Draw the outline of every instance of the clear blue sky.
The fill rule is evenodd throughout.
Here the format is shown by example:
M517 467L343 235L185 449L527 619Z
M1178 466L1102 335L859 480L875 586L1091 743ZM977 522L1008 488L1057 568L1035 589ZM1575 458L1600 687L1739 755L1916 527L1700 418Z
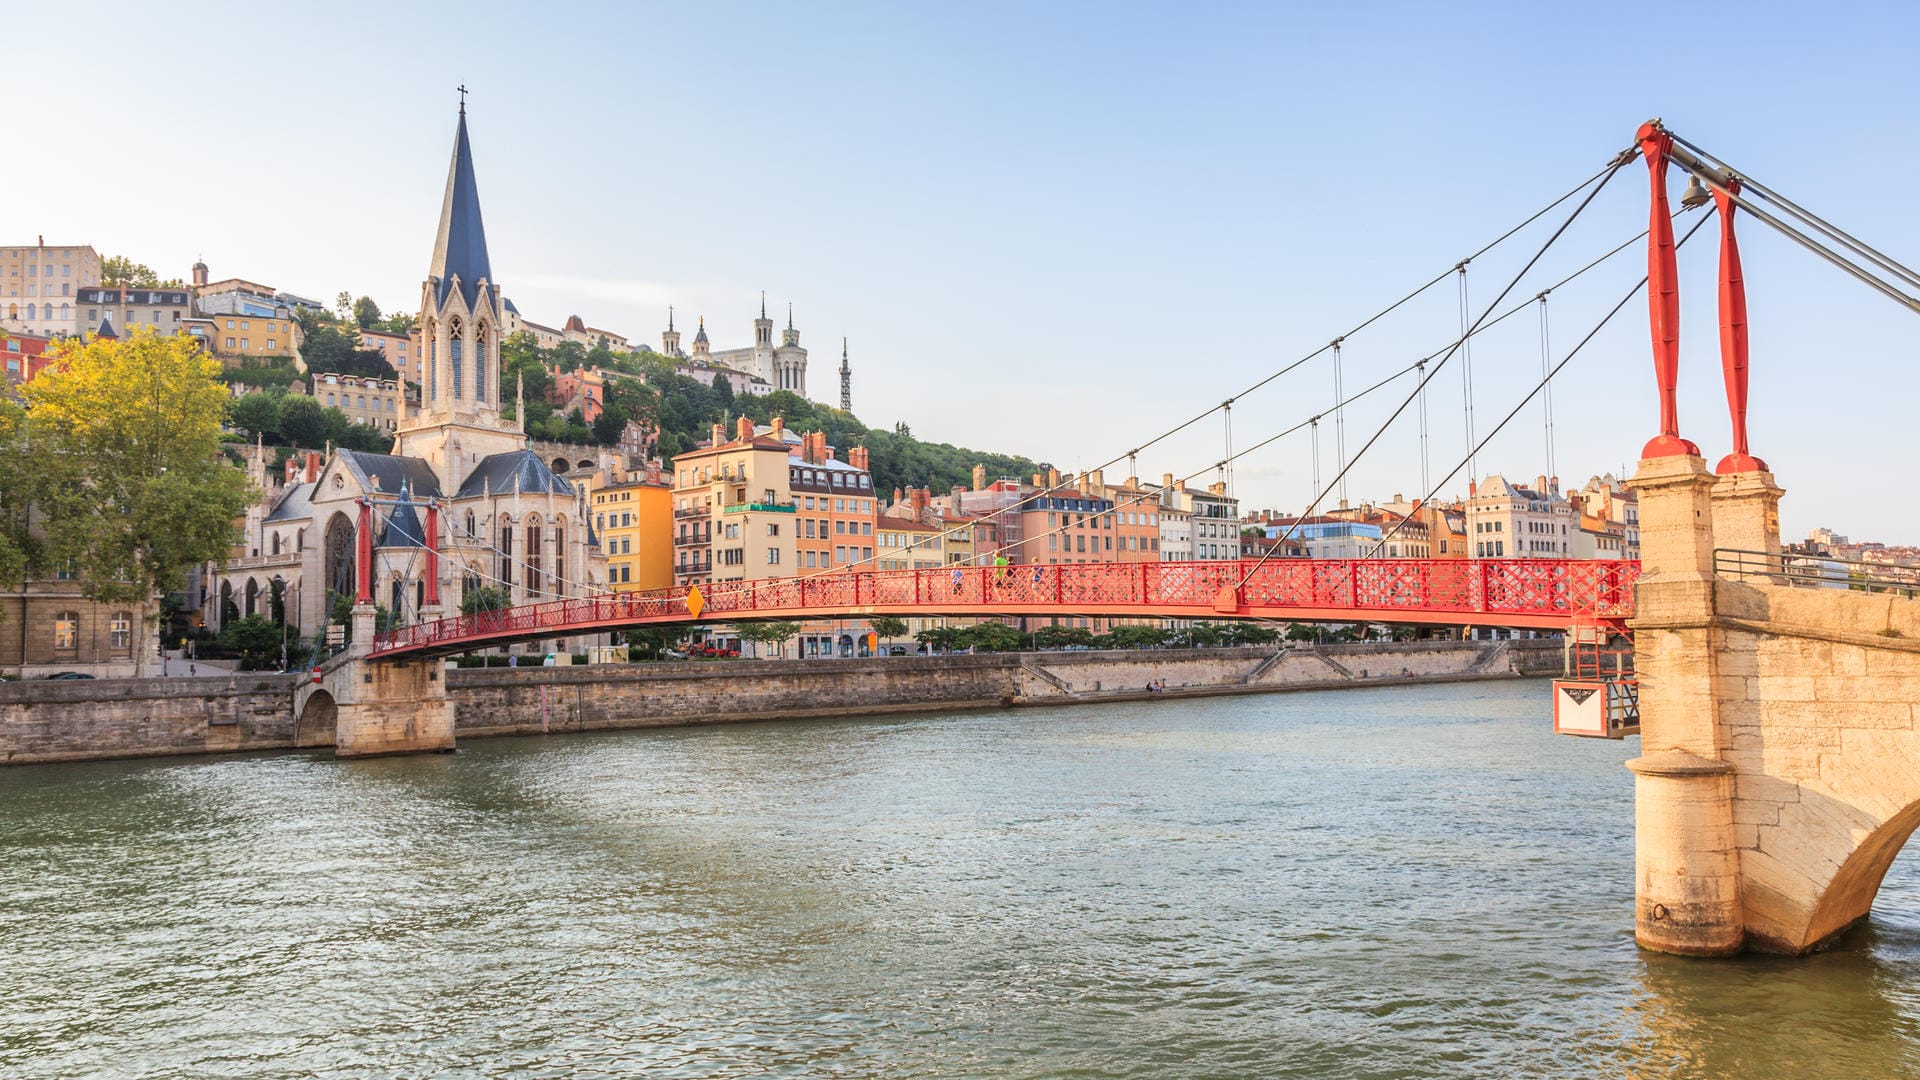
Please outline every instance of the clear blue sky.
M688 325L705 314L717 348L746 344L759 291L796 311L816 399L832 400L841 335L852 339L855 409L870 425L907 421L917 435L1090 468L1331 338L1593 172L1651 115L1908 262L1920 261L1920 225L1908 199L1916 166L1916 15L1911 5L1748 5L1732 16L1699 5L679 5L369 4L283 18L255 4L174 8L106 3L76 17L46 4L10 15L10 92L17 163L0 198L1 241L85 242L183 277L191 261L309 295L368 294L390 309L417 305L463 80L495 273L525 315L552 324L572 313L654 344L671 302ZM1920 542L1920 528L1876 483L1912 447L1917 320L1749 222L1744 247L1753 306L1753 443L1790 492L1783 511L1790 534L1818 524L1891 541ZM1643 301L1634 301L1556 386L1558 471L1568 483L1627 466L1656 425ZM1729 438L1718 374L1712 226L1685 252L1682 426L1717 461ZM1349 390L1443 342L1458 317L1450 287L1347 343ZM1476 413L1482 434L1539 377L1539 324L1530 314L1488 335L1474 351ZM1625 170L1542 266L1556 277L1643 227L1645 169ZM1239 447L1328 406L1333 374L1321 359L1239 403L1233 427ZM1235 485L1247 506L1304 507L1311 489L1311 443L1297 436L1241 463ZM1564 349L1643 272L1635 250L1554 298L1551 336ZM1353 499L1415 493L1421 472L1411 412L1352 473ZM1447 370L1430 392L1430 469L1437 480L1464 452L1460 373ZM1545 469L1541 416L1527 411L1479 458L1480 469L1529 478ZM1212 422L1141 456L1140 473L1192 473L1219 459L1225 432ZM1542 236L1529 232L1469 275L1474 306L1486 304ZM1348 410L1347 447L1355 451L1392 406L1387 398ZM1330 418L1320 440L1325 478L1336 456Z

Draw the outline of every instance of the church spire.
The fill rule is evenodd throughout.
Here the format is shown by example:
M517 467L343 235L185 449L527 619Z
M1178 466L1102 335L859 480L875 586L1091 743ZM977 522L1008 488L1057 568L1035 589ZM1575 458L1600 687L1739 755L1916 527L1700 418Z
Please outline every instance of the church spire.
M429 275L439 281L435 302L444 303L456 275L459 279L463 296L469 309L474 306L478 282L482 279L492 280L468 134L463 97L452 158L450 164Z

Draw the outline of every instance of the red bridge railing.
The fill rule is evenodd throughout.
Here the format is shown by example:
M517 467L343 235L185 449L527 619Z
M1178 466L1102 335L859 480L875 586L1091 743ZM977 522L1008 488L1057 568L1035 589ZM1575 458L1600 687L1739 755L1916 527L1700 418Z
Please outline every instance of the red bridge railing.
M654 624L722 622L770 618L881 615L1061 615L1180 618L1351 619L1438 624L1476 623L1541 628L1565 626L1577 613L1612 622L1630 617L1640 565L1635 561L1507 560L1321 560L1230 561L981 566L829 573L811 577L702 583L703 608L696 619L688 609L688 588L610 593L440 619L376 635L372 655L487 647L490 643Z

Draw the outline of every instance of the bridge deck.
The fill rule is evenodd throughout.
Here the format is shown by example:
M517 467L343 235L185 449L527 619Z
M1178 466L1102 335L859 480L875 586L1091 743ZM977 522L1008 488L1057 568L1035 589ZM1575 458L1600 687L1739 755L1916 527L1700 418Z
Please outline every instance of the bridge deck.
M1005 616L1271 620L1313 622L1373 621L1433 625L1485 625L1532 629L1563 629L1579 616L1619 623L1631 615L1638 562L1550 560L1279 560L1156 562L826 572L811 577L717 582L700 585L704 604L695 615L687 588L605 594L440 619L377 635L370 655L391 658L445 654L529 640L655 625L862 617Z

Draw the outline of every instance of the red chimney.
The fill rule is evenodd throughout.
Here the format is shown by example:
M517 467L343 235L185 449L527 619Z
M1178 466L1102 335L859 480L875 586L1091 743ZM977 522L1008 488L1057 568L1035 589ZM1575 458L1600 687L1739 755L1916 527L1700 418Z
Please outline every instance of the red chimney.
M850 448L848 462L851 466L862 471L868 471L870 467L869 460L869 449L862 445Z
M711 445L717 447L725 441L725 430L724 425L715 422L711 427Z
M742 442L750 442L755 436L755 423L748 417L742 414L737 423L737 439Z
M316 482L321 470L321 455L317 452L307 451L305 461L305 482Z

